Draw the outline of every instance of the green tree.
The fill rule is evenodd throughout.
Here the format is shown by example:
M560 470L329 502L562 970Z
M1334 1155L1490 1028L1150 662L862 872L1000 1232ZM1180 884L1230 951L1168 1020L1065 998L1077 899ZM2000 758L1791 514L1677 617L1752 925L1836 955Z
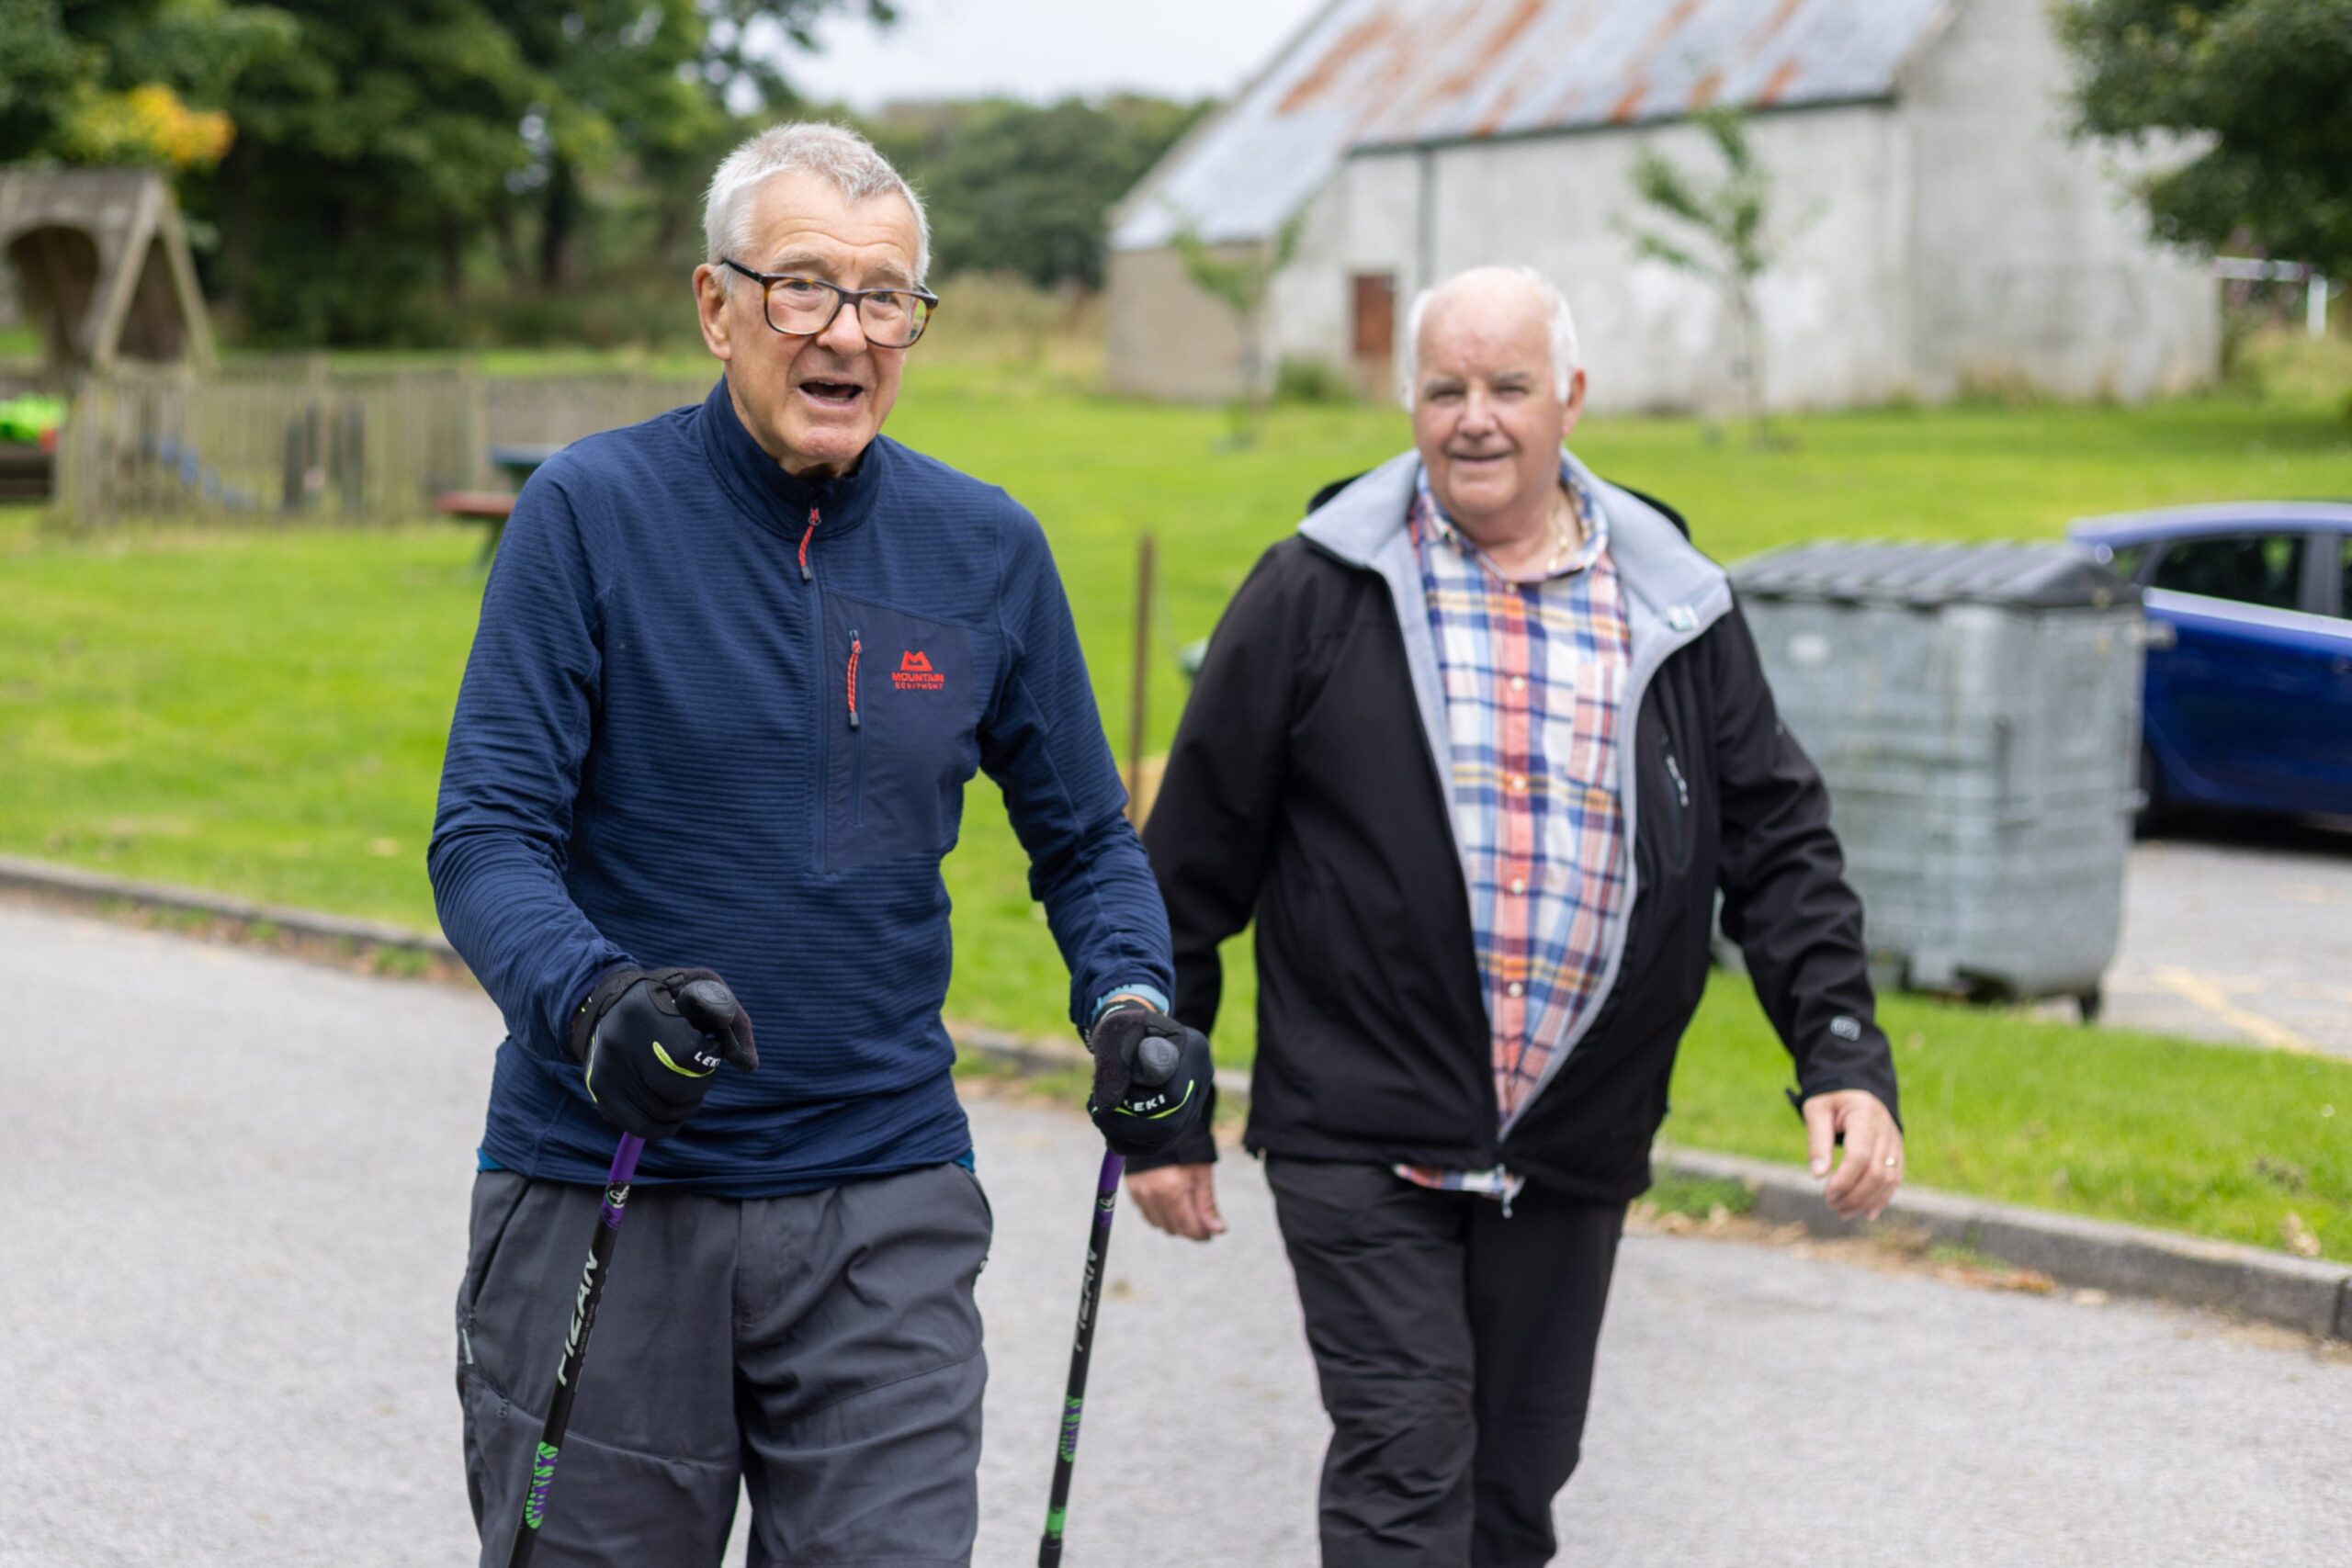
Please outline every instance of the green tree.
M901 109L872 127L878 145L906 171L923 194L932 222L935 265L939 272L1002 271L1017 274L1040 286L1101 286L1109 212L1114 204L1209 106L1122 94L1094 104L1075 96L1044 107L1001 99Z
M191 208L219 230L221 246L208 266L209 280L248 337L263 342L341 344L429 337L431 293L499 198L505 180L526 167L529 154L519 128L541 85L512 33L481 0L410 0L401 7L343 5L336 0L277 0L292 28L244 64L227 97L238 140L216 175L183 186Z
M2163 240L2208 250L2248 244L2269 255L2310 262L2330 276L2352 276L2352 0L2060 0L2058 30L2078 64L2075 100L2080 132L2136 146L2194 152L2139 181L2154 232Z
M0 163L43 159L72 163L151 162L167 167L209 166L234 128L220 113L226 90L245 62L285 33L285 19L270 6L203 0L8 0L0 6Z
M790 91L754 20L776 24L786 45L805 44L817 17L845 10L888 21L888 0L402 0L397 5L356 5L345 0L0 0L0 159L139 160L187 168L179 186L198 235L217 234L219 246L199 257L209 288L253 339L340 344L443 336L469 257L501 236L502 260L519 260L518 216L535 226L537 281L559 285L575 274L578 241L607 202L651 202L673 235L685 225L715 151L748 127L736 117L781 107ZM234 138L217 171L204 168Z
M1302 217L1294 215L1265 244L1247 248L1212 247L1189 223L1178 229L1171 242L1193 287L1225 308L1233 321L1240 345L1241 395L1229 405L1232 425L1228 445L1238 449L1253 445L1268 403L1271 389L1262 372L1263 307L1273 280L1295 257L1302 228Z
M654 249L666 258L696 206L711 165L754 120L801 103L753 23L764 23L791 48L813 49L812 25L830 11L854 12L885 27L896 21L889 0L492 0L543 86L527 124L534 157L517 183L537 195L539 222L537 276L543 287L571 283L579 271L581 235L593 220L598 186L644 196L657 214Z
M88 70L87 51L67 34L57 0L14 0L0 6L0 163L17 162L51 150L60 130L74 87Z
M1631 177L1636 194L1655 211L1679 224L1685 239L1631 225L1620 225L1638 254L1717 284L1731 305L1736 340L1734 376L1760 440L1770 436L1765 400L1765 368L1756 299L1756 287L1792 233L1767 238L1771 180L1748 141L1744 117L1733 109L1717 106L1694 117L1724 162L1724 173L1714 182L1687 172L1652 147L1643 147L1634 157Z

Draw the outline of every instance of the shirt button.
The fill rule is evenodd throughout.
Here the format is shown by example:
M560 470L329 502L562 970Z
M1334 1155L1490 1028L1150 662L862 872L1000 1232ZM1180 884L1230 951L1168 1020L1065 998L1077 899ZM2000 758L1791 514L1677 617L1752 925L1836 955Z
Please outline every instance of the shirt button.
M1525 775L1513 774L1509 777L1508 786L1512 793L1524 793L1528 786L1528 781Z
M1518 998L1523 997L1524 991L1524 985L1515 981L1509 984L1506 988L1508 996L1513 998Z
M1522 676L1514 675L1510 682L1510 689L1515 693L1524 692L1526 685L1526 679Z
M1509 884L1509 891L1514 895L1522 894L1526 891L1526 880L1522 877L1513 877Z

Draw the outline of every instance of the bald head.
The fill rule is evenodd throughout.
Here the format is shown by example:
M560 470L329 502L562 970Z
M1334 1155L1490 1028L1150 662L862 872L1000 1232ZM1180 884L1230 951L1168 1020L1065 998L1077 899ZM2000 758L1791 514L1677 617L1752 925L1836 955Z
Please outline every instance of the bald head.
M1450 517L1488 548L1540 536L1548 525L1564 443L1580 413L1584 382L1566 302L1539 275L1518 268L1485 267L1464 273L1418 299L1410 315L1405 396L1430 491Z
M1469 269L1423 291L1413 300L1406 324L1406 354L1400 378L1400 399L1409 411L1415 404L1417 373L1425 355L1423 338L1435 314L1442 330L1451 321L1469 321L1480 330L1494 330L1507 321L1513 327L1523 326L1522 313L1532 310L1541 321L1540 333L1547 347L1548 367L1560 398L1568 399L1571 378L1582 370L1580 349L1572 313L1561 292L1533 268L1493 265Z

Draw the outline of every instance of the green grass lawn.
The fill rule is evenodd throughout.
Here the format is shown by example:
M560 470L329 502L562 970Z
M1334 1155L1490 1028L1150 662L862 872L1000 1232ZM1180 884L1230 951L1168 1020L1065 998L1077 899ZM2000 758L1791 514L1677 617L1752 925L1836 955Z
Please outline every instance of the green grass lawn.
M429 524L381 531L127 532L95 541L52 537L26 512L0 512L0 851L424 926L433 917L422 866L444 736L481 592L472 530ZM2352 495L2352 426L2335 407L2210 399L2141 409L1973 406L1826 415L1790 421L1791 451L1711 441L1689 420L1595 420L1573 443L1602 473L1669 500L1690 516L1702 547L1727 560L1794 538L1894 536L1957 539L2051 536L2081 513L2224 497ZM2352 1109L2352 1068L1901 1003L1890 1007L1903 1051L1918 1181L2275 1245L2290 1208L2320 1235L2329 1255L2352 1258L2352 1174L2316 1103ZM1406 445L1403 415L1376 406L1280 409L1250 451L1221 452L1222 413L1089 398L1052 365L1021 377L943 358L913 369L891 434L1012 491L1045 520L1071 596L1113 737L1125 746L1136 537L1156 534L1162 572L1149 671L1151 750L1164 750L1184 694L1172 650L1205 632L1261 549L1288 530L1307 493ZM956 1017L1032 1032L1057 1032L1066 982L990 788L980 784L946 875L957 906ZM1719 988L1692 1037L1672 1137L1785 1160L1802 1153L1776 1088L1786 1073L1752 1009ZM1251 1051L1247 956L1240 953L1219 1055L1243 1062ZM2260 1155L2291 1174L2254 1172Z
M1902 1089L1908 1175L1914 1184L2277 1248L2285 1245L2290 1213L2333 1259L2352 1262L2352 1062L2222 1046L1898 997L1883 1000L1881 1019L1893 1041ZM1802 1127L1780 1093L1789 1080L1788 1059L1744 980L1718 976L1685 1042L1664 1136L1679 1144L1794 1164L1804 1158Z

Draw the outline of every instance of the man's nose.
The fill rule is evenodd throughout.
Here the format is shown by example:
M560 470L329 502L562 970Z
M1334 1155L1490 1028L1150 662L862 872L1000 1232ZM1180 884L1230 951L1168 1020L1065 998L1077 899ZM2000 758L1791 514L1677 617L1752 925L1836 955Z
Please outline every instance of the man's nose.
M831 353L844 358L854 357L864 353L869 347L854 301L843 300L840 309L816 341Z
M1494 421L1494 407L1491 400L1480 389L1473 389L1465 395L1461 418L1461 428L1466 433L1482 433L1492 428Z

